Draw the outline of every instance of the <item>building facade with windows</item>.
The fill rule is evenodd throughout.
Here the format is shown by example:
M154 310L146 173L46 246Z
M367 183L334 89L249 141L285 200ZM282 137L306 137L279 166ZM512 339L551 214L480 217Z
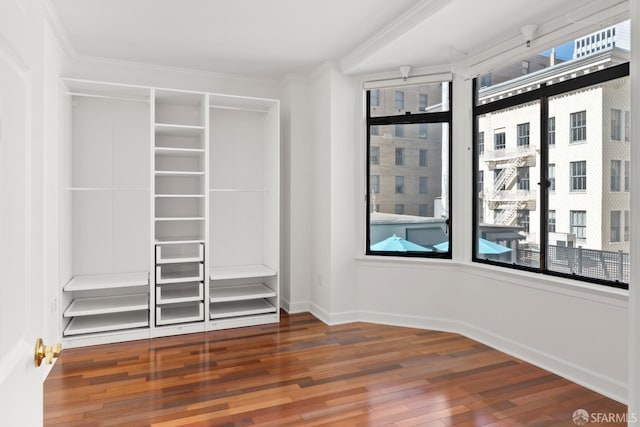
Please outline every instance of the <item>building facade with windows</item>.
M443 139L442 125L429 123L370 126L370 157L369 161L370 173L370 212L377 213L430 217L438 216L441 191L442 160L441 158ZM427 111L431 108L440 108L442 101L442 90L437 86L429 85L370 90L371 116L389 116L411 114Z
M629 163L630 95L628 78L622 78L553 97L548 102L547 144L548 148L547 170L548 188L541 188L540 105L535 102L484 115L478 119L479 184L480 199L478 216L483 223L515 227L525 238L519 245L536 249L540 242L540 237L535 230L540 230L540 221L547 221L548 241L549 245L574 246L598 250L629 252L629 175ZM535 82L562 81L569 76L594 71L603 60L620 63L628 60L628 52L616 47L587 56L580 56L570 61L479 91L480 99L496 99L505 94L526 90ZM548 191L548 211L541 212L541 191Z

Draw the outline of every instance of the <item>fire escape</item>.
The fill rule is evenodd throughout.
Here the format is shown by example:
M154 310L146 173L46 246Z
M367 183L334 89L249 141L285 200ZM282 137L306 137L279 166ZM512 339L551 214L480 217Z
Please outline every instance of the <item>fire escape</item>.
M536 148L532 146L523 146L514 151L498 150L484 153L483 159L489 170L494 171L494 182L493 186L486 196L487 207L492 210L501 212L494 216L493 223L501 225L516 225L519 210L525 209L530 211L536 209L536 194L528 189L518 189L518 168L536 166Z

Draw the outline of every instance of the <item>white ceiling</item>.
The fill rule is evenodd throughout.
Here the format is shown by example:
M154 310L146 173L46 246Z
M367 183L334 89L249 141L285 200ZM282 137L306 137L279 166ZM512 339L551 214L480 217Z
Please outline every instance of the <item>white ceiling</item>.
M75 51L81 55L278 79L288 74L307 74L327 60L339 61L344 72L355 73L395 70L400 65L425 66L446 64L466 53L472 53L488 48L494 43L520 34L520 27L529 23L541 23L566 14L573 8L587 2L579 0L260 0L50 0Z

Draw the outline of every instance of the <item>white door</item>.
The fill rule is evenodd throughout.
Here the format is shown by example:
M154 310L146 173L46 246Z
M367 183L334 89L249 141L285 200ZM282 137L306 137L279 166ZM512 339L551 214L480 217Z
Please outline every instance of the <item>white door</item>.
M37 50L33 41L37 34L31 34L35 20L30 18L34 2L19 0L0 0L0 426L38 426L42 424L43 408L42 382L44 369L35 367L33 360L35 341L43 326L41 281L30 267L34 260L33 247L41 238L32 231L43 214L36 206L33 189L43 184L34 181L31 159L33 148L42 149L33 144L41 115L33 113L32 91L34 76L32 66Z

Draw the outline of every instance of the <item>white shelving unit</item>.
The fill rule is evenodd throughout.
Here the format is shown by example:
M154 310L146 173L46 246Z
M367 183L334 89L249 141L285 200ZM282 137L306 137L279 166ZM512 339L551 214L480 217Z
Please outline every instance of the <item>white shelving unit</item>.
M63 241L61 248L61 327L66 347L88 345L275 322L279 321L279 202L279 104L277 100L67 79L62 79L61 90L68 107L62 110L61 210Z
M111 84L73 79L64 79L61 83L62 99L66 107L61 110L61 169L60 214L61 222L60 273L61 293L60 299L61 327L64 347L70 347L108 342L150 337L150 311L149 248L151 170L149 152L150 130L149 126L151 90L145 87Z
M205 265L204 252L206 232L207 197L205 184L208 168L206 158L207 146L207 99L205 94L164 90L155 90L154 156L155 174L155 192L154 196L155 222L155 325L161 326L200 322L204 322L204 307L205 295L204 278ZM193 236L185 239L184 235Z
M266 99L210 95L210 142L209 159L211 170L208 189L210 201L209 268L209 329L216 329L275 322L279 320L279 165L278 102Z

